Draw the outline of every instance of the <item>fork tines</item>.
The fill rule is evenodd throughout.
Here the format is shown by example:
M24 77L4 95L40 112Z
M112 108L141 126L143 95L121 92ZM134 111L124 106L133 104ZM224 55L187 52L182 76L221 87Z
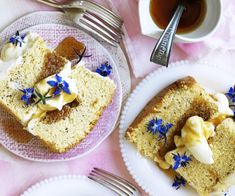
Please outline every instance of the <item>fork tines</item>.
M77 0L70 3L59 3L54 0L37 0L37 1L48 5L54 7L59 8L64 11L66 15L78 25L84 29L96 35L113 46L117 46L120 42L123 34L122 30L122 26L123 22L121 18L111 11L104 7L98 4L88 0Z
M104 170L98 168L94 168L90 173L88 177L89 178L98 183L102 185L120 195L125 195L129 196L136 195L140 195L137 193L139 193L138 189L133 185L124 179L111 173Z
M87 0L82 2L84 6L88 8L88 10L91 10L98 14L103 20L107 21L107 22L112 24L118 28L120 28L121 27L123 23L122 19L113 12L109 10L103 6L91 1Z
M82 23L87 27L85 28L89 28L90 32L92 30L96 32L99 36L103 36L103 40L104 39L113 45L115 45L115 43L117 43L119 44L122 37L121 35L122 33L120 29L115 28L100 18L96 15L88 11L86 11L83 16L80 20L80 23Z

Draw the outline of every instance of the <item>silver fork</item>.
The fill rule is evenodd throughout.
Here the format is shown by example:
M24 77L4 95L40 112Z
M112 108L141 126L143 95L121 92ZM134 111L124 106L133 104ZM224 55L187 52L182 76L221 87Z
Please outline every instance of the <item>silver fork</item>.
M123 22L120 18L120 17L116 15L107 9L102 6L87 0L79 1L81 0L73 1L70 3L65 4L61 4L52 0L37 0L37 1L59 9L63 10L66 15L77 24L81 27L94 34L95 34L112 45L115 46L120 43L120 41L122 38L122 34L123 34L121 29Z
M125 196L123 195L130 196L139 196L141 195L139 190L134 185L122 178L104 170L98 168L94 168L90 173L88 177L89 178L94 181L102 185L120 195Z

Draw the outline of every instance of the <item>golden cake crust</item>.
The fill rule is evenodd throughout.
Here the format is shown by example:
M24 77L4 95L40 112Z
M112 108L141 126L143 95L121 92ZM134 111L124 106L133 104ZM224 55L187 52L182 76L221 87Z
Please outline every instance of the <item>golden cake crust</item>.
M196 82L193 78L189 76L189 77L178 80L167 87L154 97L144 108L141 112L135 119L128 129L126 133L126 137L128 137L128 133L131 133L132 131L131 127L135 127L141 120L142 119L146 117L149 113L153 113L155 110L155 106L160 107L162 107L165 97L169 95L174 93L174 91L180 88L189 88L193 86Z

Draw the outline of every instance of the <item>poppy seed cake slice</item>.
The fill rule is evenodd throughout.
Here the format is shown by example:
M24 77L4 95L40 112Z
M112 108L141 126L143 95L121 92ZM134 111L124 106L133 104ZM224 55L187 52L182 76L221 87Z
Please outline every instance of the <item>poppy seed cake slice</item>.
M166 88L154 97L145 107L142 111L136 118L127 130L125 135L126 139L132 143L137 147L138 151L148 158L158 163L162 168L167 169L171 166L166 163L164 157L167 152L175 148L174 141L174 136L180 134L181 129L184 125L187 119L192 116L197 115L201 117L205 120L208 120L214 115L218 112L218 108L214 100L195 80L195 79L189 76L179 80L175 82ZM156 118L161 119L166 123L171 123L173 126L169 130L166 135L166 142L164 145L164 140L159 140L158 135L154 135L148 132L147 131L147 125L151 120Z
M29 33L20 45L9 43L4 46L1 52L0 69L5 66L3 56L5 59L6 54L12 56L13 50L17 55L12 57L17 61L8 61L10 67L0 72L5 76L0 78L0 105L10 113L31 133L52 149L53 151L63 153L82 141L95 125L105 109L111 102L115 92L115 84L111 79L103 77L98 74L91 71L80 65L73 66L72 72L68 77L73 80L78 90L78 96L72 103L68 102L63 107L61 111L56 109L52 111L46 110L41 114L40 107L34 103L27 105L21 98L23 94L20 90L29 88L33 88L41 81L55 74L59 74L66 65L71 63L64 58L55 53L50 51L41 37L37 35L32 40L27 38L33 34ZM18 55L19 50L22 55Z
M72 72L72 78L76 79L78 91L78 95L77 100L63 107L62 111L56 111L48 112L44 118L40 119L34 119L29 122L27 130L34 135L40 138L46 145L50 147L53 151L62 153L68 150L81 142L92 129L95 125L102 114L105 108L111 103L113 96L115 92L115 85L113 81L108 78L102 77L96 73L90 71L83 66L77 66Z
M44 66L44 61L46 54L50 51L41 37L37 36L32 40L32 43L28 44L29 46L24 52L20 58L19 56L15 63L10 64L10 67L5 70L0 70L5 72L3 72L4 76L0 78L0 92L1 90L0 99L0 105L2 106L18 120L21 124L25 126L33 113L36 111L36 106L32 105L27 107L21 100L22 93L18 90L31 87L38 81L38 76ZM1 65L0 69L4 69ZM3 55L3 48L2 50L2 57Z

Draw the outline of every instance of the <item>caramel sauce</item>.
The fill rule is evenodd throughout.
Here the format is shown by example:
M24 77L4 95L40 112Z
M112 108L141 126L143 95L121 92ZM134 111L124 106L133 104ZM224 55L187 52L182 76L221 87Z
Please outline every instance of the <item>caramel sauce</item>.
M11 126L9 126L4 129L4 130L10 138L11 138L18 143L28 143L33 137L33 135L28 132L21 127L16 130L15 127L13 130Z
M72 108L79 106L79 102L75 99L73 102L69 103L64 106L63 107L61 111L57 110L55 110L47 112L46 116L43 117L42 120L44 123L51 124L59 121L64 119L69 116L70 112L71 112Z
M44 58L44 65L42 70L40 74L39 75L37 80L40 81L45 78L54 74L56 74L60 72L62 67L64 66L66 62L65 59L60 56L54 52L50 52L46 54Z
M71 61L78 58L78 54L77 56L76 52L80 55L84 52L85 48L85 45L82 43L78 41L73 37L68 37L66 38L60 42L58 46L56 47L55 52L59 55L66 58L67 59Z
M226 115L218 115L218 116L210 120L210 122L214 124L215 127L219 125L222 121L226 119Z
M186 6L186 10L183 13L181 17L177 31L177 33L188 33L196 29L203 21L205 17L206 13L206 0L183 0L184 5ZM177 7L178 6L179 0L151 0L150 7L150 12L151 16L154 21L160 28L165 29L169 23Z
M42 118L42 121L48 124L52 124L56 122L66 118L68 115L69 117L69 115L71 111L71 107L70 107L66 105L65 105L60 112L59 110L48 111L45 117Z
M3 131L11 138L18 143L28 143L33 137L33 135L28 132L22 128L24 127L12 117L13 118L9 118L7 117L1 120L1 127L2 131ZM4 109L0 109L2 110L0 111L3 114L1 115L8 116L7 111L6 113Z

